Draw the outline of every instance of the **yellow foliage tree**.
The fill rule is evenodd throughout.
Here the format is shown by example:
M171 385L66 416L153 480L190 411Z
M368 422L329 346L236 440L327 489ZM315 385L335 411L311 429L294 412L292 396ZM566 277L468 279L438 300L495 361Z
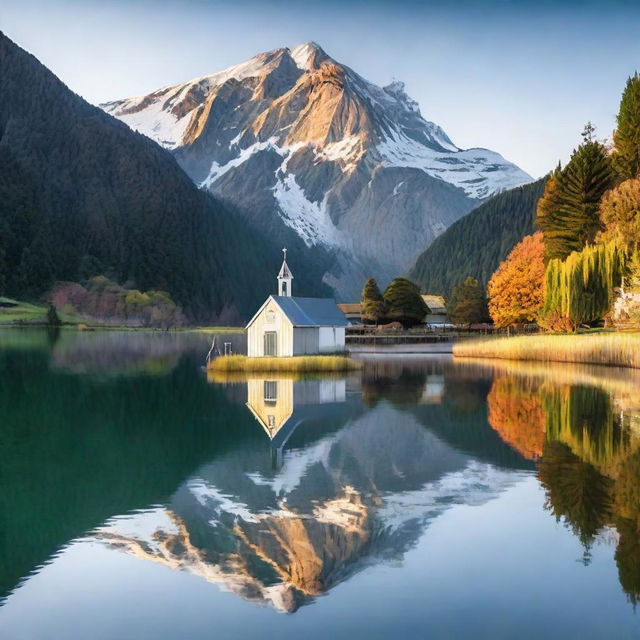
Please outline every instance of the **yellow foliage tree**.
M599 239L602 243L611 240L616 240L631 248L636 248L640 246L640 178L627 180L605 193L600 203L599 211L604 230L600 235Z
M545 274L543 233L539 232L533 235L525 237L511 252L493 275L488 285L489 311L494 324L498 327L504 327L515 324L536 321L544 304L545 296Z

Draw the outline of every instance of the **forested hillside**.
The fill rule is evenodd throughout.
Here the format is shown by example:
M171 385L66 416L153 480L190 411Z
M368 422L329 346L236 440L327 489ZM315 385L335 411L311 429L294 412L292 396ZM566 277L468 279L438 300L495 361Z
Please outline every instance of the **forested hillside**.
M536 204L543 192L546 177L533 183L518 187L494 196L455 223L418 257L409 276L426 292L449 296L454 286L464 281L467 276L475 277L484 287L500 263L523 237L533 232Z
M0 33L0 294L33 299L49 289L55 280L78 281L100 274L141 289L166 289L193 319L232 321L246 317L271 289L280 258L279 248L251 231L209 195L198 190L169 153L156 144L77 96L33 57Z

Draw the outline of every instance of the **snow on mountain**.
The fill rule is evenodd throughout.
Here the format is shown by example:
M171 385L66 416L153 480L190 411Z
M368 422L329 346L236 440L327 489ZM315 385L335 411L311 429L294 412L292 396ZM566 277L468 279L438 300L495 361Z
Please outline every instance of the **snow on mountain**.
M146 95L102 104L103 109L170 150L197 185L234 204L250 223L287 241L291 232L307 246L324 248L336 260L326 277L341 298L353 297L360 289L362 274L369 273L384 280L406 271L413 259L441 232L490 194L531 181L531 177L494 151L483 149L459 149L439 126L422 118L418 104L407 95L403 82L395 80L385 87L378 87L327 55L317 44L310 42L291 49L283 48L260 54L239 65Z
M250 78L272 71L273 61L268 53L258 55L247 61L210 75L197 78L180 85L166 87L147 95L101 104L101 108L127 123L130 127L146 135L168 149L173 149L182 143L186 128L198 107L197 98L206 96L216 87L232 79L239 81L245 78Z
M414 140L401 133L397 134L394 132L377 146L376 150L380 155L385 166L416 168L464 190L466 194L473 198L484 199L497 192L518 186L524 178L523 173L517 166L506 162L500 154L486 149L478 148L463 150L459 149L453 153L438 153L429 147Z

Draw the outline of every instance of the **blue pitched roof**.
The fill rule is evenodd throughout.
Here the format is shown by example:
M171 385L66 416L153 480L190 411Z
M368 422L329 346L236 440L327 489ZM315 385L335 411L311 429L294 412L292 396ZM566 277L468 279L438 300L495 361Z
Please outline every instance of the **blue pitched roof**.
M338 307L333 299L322 298L289 297L283 296L271 296L279 306L294 326L329 326L346 327L350 324L346 317Z

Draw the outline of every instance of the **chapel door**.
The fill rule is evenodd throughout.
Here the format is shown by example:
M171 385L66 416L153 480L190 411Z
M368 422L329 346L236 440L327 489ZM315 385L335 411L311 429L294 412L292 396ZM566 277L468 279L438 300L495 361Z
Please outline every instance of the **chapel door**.
M277 333L274 331L264 332L264 356L277 356Z

